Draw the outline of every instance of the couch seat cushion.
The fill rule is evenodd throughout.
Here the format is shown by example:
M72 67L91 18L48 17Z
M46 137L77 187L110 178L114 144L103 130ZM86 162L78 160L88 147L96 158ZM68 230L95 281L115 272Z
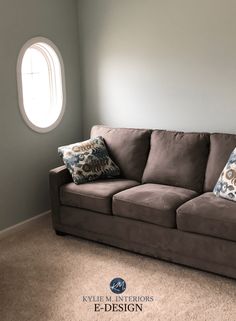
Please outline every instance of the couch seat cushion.
M65 205L82 208L106 214L112 214L112 196L117 193L128 188L138 185L138 182L132 180L120 179L105 179L92 182L81 184L83 185L77 185L73 183L69 183L62 186L60 190L60 199L62 204Z
M118 216L125 217L155 224L166 227L174 228L176 225L176 210L181 204L198 195L193 191L181 188L155 184L144 184L121 192L113 196L113 214Z
M236 241L236 203L232 201L217 197L211 192L202 195L189 201L181 206L177 211L177 228L184 231L207 235L230 240Z

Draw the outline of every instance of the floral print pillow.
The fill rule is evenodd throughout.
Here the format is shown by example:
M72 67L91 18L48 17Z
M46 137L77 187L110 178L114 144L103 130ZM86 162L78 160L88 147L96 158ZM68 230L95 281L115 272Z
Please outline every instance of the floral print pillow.
M66 146L59 147L58 150L59 155L62 157L64 163L72 176L73 180L75 184L79 184L87 182L96 180L100 178L110 178L115 177L120 175L119 167L115 164L109 156L103 138L100 136L95 138L84 141Z
M214 189L215 196L219 196L230 200L236 201L236 148L235 148L230 157L225 167L222 172L218 181Z

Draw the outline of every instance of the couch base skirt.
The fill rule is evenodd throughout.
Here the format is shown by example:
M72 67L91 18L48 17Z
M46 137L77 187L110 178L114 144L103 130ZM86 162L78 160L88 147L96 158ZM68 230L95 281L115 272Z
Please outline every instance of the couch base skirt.
M68 234L110 245L137 253L146 255L172 262L177 263L226 276L236 278L236 242L221 239L192 233L184 232L176 229L172 229L134 220L112 215L107 215L82 209L65 206L60 206L59 220L57 217L57 225L53 224L55 229Z

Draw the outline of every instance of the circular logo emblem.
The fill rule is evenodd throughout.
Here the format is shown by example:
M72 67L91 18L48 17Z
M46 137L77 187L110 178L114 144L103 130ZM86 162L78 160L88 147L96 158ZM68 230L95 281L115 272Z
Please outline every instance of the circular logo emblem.
M114 278L110 283L110 288L112 292L116 294L120 294L124 292L126 289L126 282L121 278Z

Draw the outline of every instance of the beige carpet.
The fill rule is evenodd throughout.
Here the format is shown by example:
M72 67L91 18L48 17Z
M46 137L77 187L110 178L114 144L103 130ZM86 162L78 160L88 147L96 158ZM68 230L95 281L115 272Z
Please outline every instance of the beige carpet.
M157 260L87 241L71 237L59 237L54 234L49 219L45 217L42 221L0 241L0 321L55 321L138 320L183 321L187 320L210 321L236 321L236 281ZM94 303L82 302L84 296L116 296L109 290L109 282L116 276L122 277L127 282L127 288L122 296L152 296L156 299L152 302L143 303L143 312L94 312Z

